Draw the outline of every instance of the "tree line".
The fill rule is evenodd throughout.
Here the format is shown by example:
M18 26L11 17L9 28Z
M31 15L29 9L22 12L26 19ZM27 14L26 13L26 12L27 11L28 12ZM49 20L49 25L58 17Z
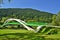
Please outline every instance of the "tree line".
M4 8L6 9L3 8L1 9L0 10L0 24L3 24L5 20L9 19L10 18L15 18L23 20L27 22L43 22L52 23L54 25L58 25L59 27L60 23L60 11L56 14L54 14L47 12L37 10L29 8L21 9L23 8Z
M54 14L50 13L37 10L29 8L22 9L20 8L6 8L8 9L4 8L6 9L2 8L4 9L0 9L0 23L3 24L5 20L9 19L10 18L15 18L23 20L27 22L45 22L49 23L52 22L52 16L56 14Z

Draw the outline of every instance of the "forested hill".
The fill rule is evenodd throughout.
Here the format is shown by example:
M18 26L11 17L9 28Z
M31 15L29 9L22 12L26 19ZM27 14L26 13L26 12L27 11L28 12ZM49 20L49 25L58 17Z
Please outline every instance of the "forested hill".
M37 10L29 8L22 9L20 8L8 8L6 9L0 9L0 23L5 21L6 19L11 18L18 18L28 22L32 21L37 22L51 22L52 20L52 16L55 14L50 13Z

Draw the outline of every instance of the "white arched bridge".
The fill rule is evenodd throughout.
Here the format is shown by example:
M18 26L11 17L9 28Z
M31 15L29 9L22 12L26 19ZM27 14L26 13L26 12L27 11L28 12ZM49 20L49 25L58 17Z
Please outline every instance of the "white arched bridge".
M49 25L51 26L45 25L39 25L35 30L32 28L28 26L27 27L27 23L19 19L9 18L11 19L7 19L2 26L2 27L6 25L7 25L8 22L12 21L16 21L20 23L22 25L28 30L31 30L35 32L36 33L41 30L42 27L44 26L51 27L55 27L60 28L59 26L53 26ZM46 31L46 28L45 27L42 31L43 33L45 29ZM51 29L51 30L46 33L48 33L52 30L53 30L55 29Z

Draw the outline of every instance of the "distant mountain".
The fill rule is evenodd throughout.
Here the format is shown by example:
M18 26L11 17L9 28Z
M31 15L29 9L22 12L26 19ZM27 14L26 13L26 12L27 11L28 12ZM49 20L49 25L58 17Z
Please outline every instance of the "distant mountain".
M54 14L47 12L37 10L29 8L22 9L20 8L8 8L4 9L5 8L1 9L0 10L0 18L1 22L2 20L6 20L2 18L6 17L4 18L8 19L6 18L18 18L22 20L24 20L28 22L34 21L35 22L51 22L52 21L52 17Z

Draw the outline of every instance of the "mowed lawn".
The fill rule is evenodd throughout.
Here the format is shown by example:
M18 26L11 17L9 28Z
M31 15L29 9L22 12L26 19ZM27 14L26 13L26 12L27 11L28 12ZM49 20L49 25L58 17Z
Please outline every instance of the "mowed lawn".
M13 33L32 33L34 31L31 31L23 29L0 29L0 36L2 34Z
M0 29L0 40L11 40L9 39L14 40L36 40L34 39L38 40L36 39L41 39L41 36L38 36L37 33L32 32L34 31L30 31L22 29Z
M47 35L39 33L35 33L32 31L30 31L22 29L0 29L0 40L10 40L8 39L13 40L60 40L60 32L59 30L58 34Z

